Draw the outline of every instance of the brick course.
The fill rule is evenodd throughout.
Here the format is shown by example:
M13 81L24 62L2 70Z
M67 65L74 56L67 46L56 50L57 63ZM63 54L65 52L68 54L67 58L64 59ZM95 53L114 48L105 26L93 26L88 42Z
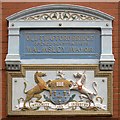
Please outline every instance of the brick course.
M2 2L2 19L1 18L0 21L2 20L2 30L0 28L0 31L2 31L2 35L1 34L0 36L2 36L2 43L0 41L0 46L1 44L0 48L2 48L2 52L0 52L0 54L2 53L1 57L2 55L2 81L0 81L0 85L2 85L2 98L1 96L2 100L0 98L0 105L1 105L2 105L2 110L1 110L1 106L0 106L0 110L2 113L2 118L7 119L13 120L13 119L17 120L18 119L28 119L27 117L7 117L6 102L7 98L6 97L7 90L6 92L7 86L6 74L5 69L5 63L4 61L7 53L8 37L7 39L8 34L7 29L7 22L6 17L10 16L10 15L25 9L32 7L48 4L69 4L78 5L82 6L89 7L96 9L109 14L115 17L114 21L113 22L113 53L115 57L116 61L115 62L113 78L113 93L114 91L113 100L113 116L111 117L105 118L107 117L100 118L102 117L82 117L76 116L72 117L62 116L56 116L52 117L48 116L40 117L30 117L29 119L34 120L42 119L47 120L55 119L57 120L61 119L65 120L69 119L70 120L74 119L76 120L80 119L81 120L89 119L94 120L94 119L101 120L106 120L115 118L117 119L120 115L120 107L119 102L120 104L120 99L118 100L120 97L120 82L118 78L119 75L118 66L120 62L118 59L118 50L119 50L118 31L118 29L120 33L120 28L118 28L120 17L118 20L118 7L120 12L120 2L101 2L100 1L99 6L97 2L49 2L51 3L39 2ZM119 56L120 58L120 53ZM1 92L1 87L0 90ZM0 114L1 117L1 112ZM1 16L1 12L0 14Z
M2 117L2 60L1 62L2 56L2 27L0 27L0 120ZM0 26L2 26L2 3L0 1Z
M119 99L117 100L119 100L118 104L119 103L118 107L119 109L119 120L120 118L120 64L119 64L118 64L119 74L118 80L119 78L118 85L119 86L118 91ZM120 24L119 25L118 34L119 38L118 41L118 45L120 46ZM120 15L119 13L118 16L118 22L120 23ZM119 3L118 10L120 14L120 3L120 1ZM118 57L119 59L120 57L120 52L118 52ZM120 60L120 59L117 61L120 63ZM119 50L120 50L120 47L119 48L118 46Z

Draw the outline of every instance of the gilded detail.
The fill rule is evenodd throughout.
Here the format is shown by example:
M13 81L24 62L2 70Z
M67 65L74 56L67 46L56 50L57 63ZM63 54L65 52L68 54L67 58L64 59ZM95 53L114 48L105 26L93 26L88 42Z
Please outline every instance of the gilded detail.
M27 91L25 91L26 87L26 82L24 82L25 87L24 90L25 95L26 93L26 98L25 98L22 110L28 109L30 109L26 107L26 103L33 98L37 98L36 102L40 102L38 101L43 97L39 94L41 93L45 90L47 90L51 91L50 88L47 87L46 82L41 78L47 75L46 74L41 72L36 72L34 76L35 82L38 84L31 89Z
M55 11L51 12L41 13L39 14L30 16L22 18L21 21L42 21L40 20L47 21L51 21L52 19L52 21L56 20L71 21L81 21L85 20L94 21L100 19L98 18L93 16L82 14L76 12L66 11L57 11L53 12Z
M13 91L14 92L9 92L8 99L9 102L8 107L9 114L16 115L26 115L30 114L35 115L51 115L54 111L56 116L57 115L62 115L65 111L66 115L68 115L70 111L74 114L85 115L91 115L94 113L95 116L97 114L102 115L110 115L111 113L111 88L111 84L112 76L111 72L103 72L98 70L98 66L96 65L89 65L91 66L85 65L22 65L22 67L21 72L8 72L8 76L9 82L8 80L9 88L8 86L9 91ZM14 91L18 88L17 85L20 85L22 89L19 90L19 94L15 94ZM102 93L100 92L101 90L101 86L103 89L106 85L106 90L102 89ZM37 83L37 85L35 84L33 83ZM13 103L13 99L14 97L14 101ZM104 95L103 93L104 90ZM12 102L12 107L11 105Z

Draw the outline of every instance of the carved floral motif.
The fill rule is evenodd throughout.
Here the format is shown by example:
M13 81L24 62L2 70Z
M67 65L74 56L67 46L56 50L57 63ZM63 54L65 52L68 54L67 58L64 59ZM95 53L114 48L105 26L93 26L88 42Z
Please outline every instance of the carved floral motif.
M49 20L47 21L56 20L71 21L79 21L88 20L95 21L93 20L98 20L99 18L92 16L78 13L69 11L62 11L52 12L53 11L39 14L26 17L25 17L20 20L25 21L36 21L45 20L43 21Z

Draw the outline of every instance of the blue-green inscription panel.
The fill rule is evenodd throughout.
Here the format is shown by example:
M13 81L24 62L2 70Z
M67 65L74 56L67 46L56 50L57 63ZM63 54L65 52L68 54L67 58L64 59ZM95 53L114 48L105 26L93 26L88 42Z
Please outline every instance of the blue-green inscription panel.
M47 58L56 59L99 59L101 51L100 32L100 30L96 29L21 29L20 32L20 55L21 59L49 59Z

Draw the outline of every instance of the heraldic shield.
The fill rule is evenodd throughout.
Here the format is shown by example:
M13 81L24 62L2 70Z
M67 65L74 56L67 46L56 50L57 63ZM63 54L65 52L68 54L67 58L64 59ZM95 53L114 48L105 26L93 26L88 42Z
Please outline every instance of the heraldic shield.
M51 87L52 93L52 94L50 98L53 104L58 105L65 104L69 101L70 97L70 90L71 82L65 79L55 79L57 80L52 80L52 81L49 85L50 89Z

